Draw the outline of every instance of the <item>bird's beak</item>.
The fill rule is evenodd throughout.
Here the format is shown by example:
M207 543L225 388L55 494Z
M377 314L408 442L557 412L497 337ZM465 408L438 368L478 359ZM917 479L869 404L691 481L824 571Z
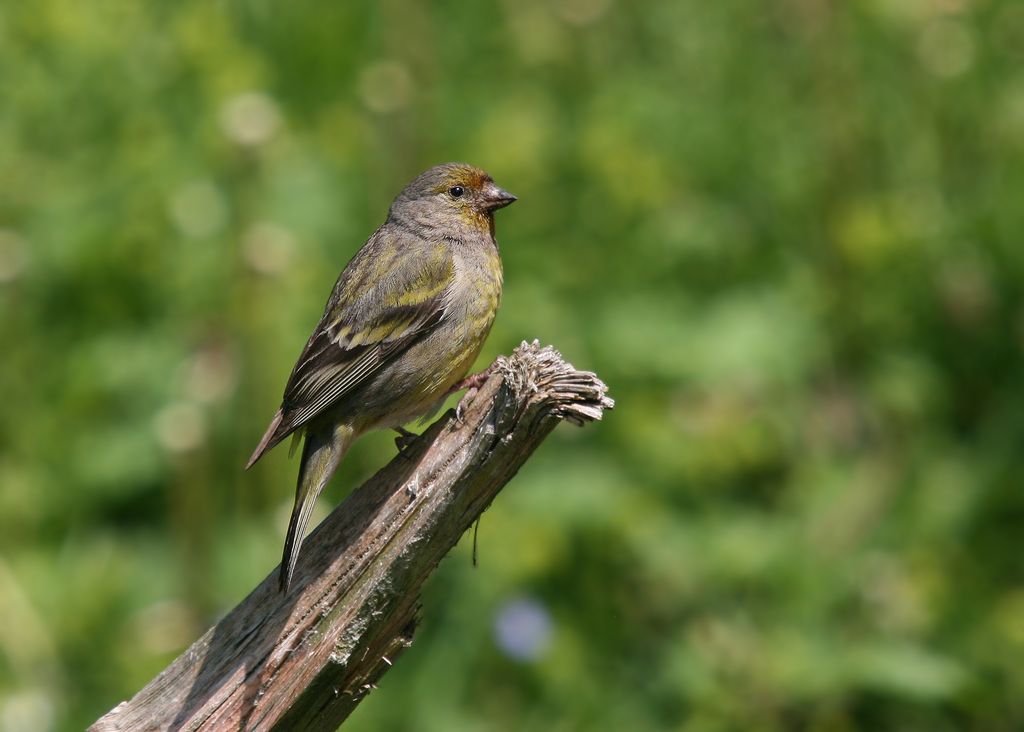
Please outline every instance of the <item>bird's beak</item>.
M491 182L487 184L483 191L483 195L485 206L488 211L493 211L507 206L516 201L517 197L508 192Z

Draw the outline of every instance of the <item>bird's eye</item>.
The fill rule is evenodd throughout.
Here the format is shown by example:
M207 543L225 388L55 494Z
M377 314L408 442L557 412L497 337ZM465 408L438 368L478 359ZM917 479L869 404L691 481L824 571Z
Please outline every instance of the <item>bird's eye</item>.
M462 196L465 192L463 186L454 186L449 189L448 193L454 198L458 198Z

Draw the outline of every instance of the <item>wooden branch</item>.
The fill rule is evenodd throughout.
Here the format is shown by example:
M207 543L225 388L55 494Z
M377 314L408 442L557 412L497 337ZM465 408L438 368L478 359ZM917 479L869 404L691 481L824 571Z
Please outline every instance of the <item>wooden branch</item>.
M91 732L171 730L335 730L410 643L417 623L420 590L427 577L560 420L581 424L598 419L615 405L595 374L574 370L553 348L524 343L509 357L499 357L485 385L440 419L377 474L356 490L305 541L290 593L280 594L275 569L252 593L129 701L120 704L90 727Z

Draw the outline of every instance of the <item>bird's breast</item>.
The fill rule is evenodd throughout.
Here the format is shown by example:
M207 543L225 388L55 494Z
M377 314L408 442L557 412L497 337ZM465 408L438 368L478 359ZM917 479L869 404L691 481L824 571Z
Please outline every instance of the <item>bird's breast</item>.
M446 306L449 316L456 320L464 321L470 331L482 327L484 336L495 316L500 303L503 279L500 259L495 248L488 247L482 251L461 252L455 257L453 281L449 289Z
M438 371L443 373L443 381L454 383L466 373L479 353L493 323L500 303L503 279L501 265L497 252L492 246L489 250L460 252L456 255L454 277L446 299L445 322L435 335L445 343L440 350L444 353L445 362L439 365Z

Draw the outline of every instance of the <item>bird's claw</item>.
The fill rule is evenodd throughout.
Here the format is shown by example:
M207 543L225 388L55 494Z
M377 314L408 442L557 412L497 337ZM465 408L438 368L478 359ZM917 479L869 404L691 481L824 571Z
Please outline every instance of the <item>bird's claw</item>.
M465 389L466 392L459 402L456 408L456 420L459 427L465 425L464 410L466 404L472 401L479 389L487 380L494 369L493 365L482 371L471 375L463 379L449 389L448 394Z
M480 389L476 386L471 386L460 400L456 407L456 419L457 423L460 428L465 425L465 409L467 404L470 404Z
M400 455L406 455L410 446L418 439L419 435L399 427L394 428L398 435L395 439L396 446Z

